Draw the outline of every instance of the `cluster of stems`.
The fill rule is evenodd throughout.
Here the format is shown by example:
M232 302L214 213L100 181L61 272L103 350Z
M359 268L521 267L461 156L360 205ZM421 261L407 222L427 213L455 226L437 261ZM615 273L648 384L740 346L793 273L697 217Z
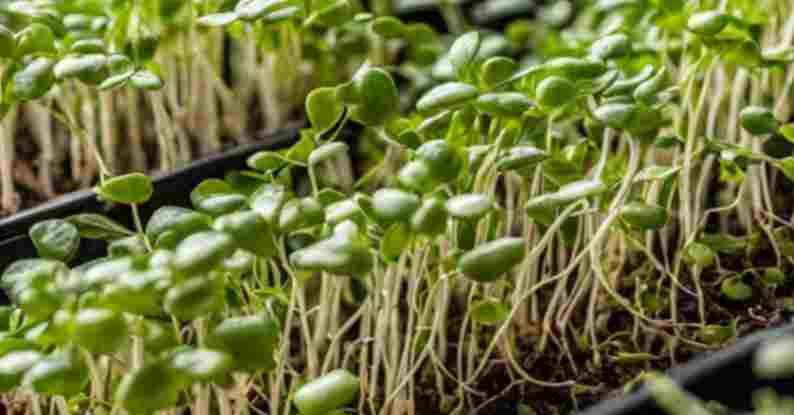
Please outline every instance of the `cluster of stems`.
M566 390L573 397L602 387L591 375L623 364L638 368L676 363L695 352L716 348L737 337L743 318L768 323L770 315L729 311L765 304L787 284L794 256L790 188L794 170L791 85L794 80L794 5L782 0L766 0L763 7L744 0L638 0L586 2L570 29L559 32L518 20L501 33L470 30L446 43L427 27L390 16L387 2L376 2L378 15L352 14L356 6L342 0L317 9L293 2L243 0L233 9L201 14L200 25L235 27L253 16L257 25L304 12L304 27L341 25L341 32L360 30L372 44L367 63L350 65L351 79L326 79L306 96L305 113L311 124L288 150L259 152L248 159L249 170L205 181L190 192L192 207L161 207L144 227L135 207L152 196L151 181L142 173L102 179L96 193L103 199L131 205L137 229L129 230L99 215L81 215L37 224L29 233L42 259L18 261L3 273L2 284L16 305L8 309L7 338L29 342L0 358L0 386L34 391L32 407L48 401L55 413L70 413L61 396L84 394L89 398L74 405L95 410L236 415L252 411L280 414L322 415L345 407L361 414L399 415L424 413L418 403L430 401L444 414L476 413L509 394ZM149 95L165 148L180 137L166 87ZM109 240L108 257L69 268L81 238ZM360 174L352 149L370 148L372 169ZM466 25L453 2L442 2L448 23L463 30ZM51 385L48 379L78 379L87 372L91 389ZM131 336L131 343L94 344L83 334L101 331L108 340ZM493 373L506 373L508 382L496 393L489 389ZM303 32L279 25L279 43ZM698 408L691 400L670 399L674 405ZM64 112L66 123L77 126L76 115ZM411 58L387 67L398 54ZM154 334L173 331L169 342ZM362 127L351 139L350 123Z

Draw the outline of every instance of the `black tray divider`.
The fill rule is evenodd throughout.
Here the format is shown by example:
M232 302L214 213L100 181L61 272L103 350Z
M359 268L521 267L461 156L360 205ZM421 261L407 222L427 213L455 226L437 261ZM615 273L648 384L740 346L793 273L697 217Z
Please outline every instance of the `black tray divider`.
M238 146L226 152L197 161L175 171L154 177L154 193L151 199L139 207L142 218L146 221L157 208L166 205L190 206L189 196L190 190L205 179L215 177L222 178L226 171L246 169L246 158L259 151L283 149L296 142L299 136L299 128L293 128L284 130L252 143ZM54 200L0 220L0 272L14 260L35 257L36 251L27 234L30 227L40 221L57 218L61 218L80 213L92 213L103 214L128 227L133 227L131 212L129 206L115 205L99 201L91 188L68 194ZM95 258L104 254L105 242L82 239L78 258Z
M763 380L756 377L752 369L754 353L764 341L784 335L794 335L794 325L790 324L779 328L765 330L740 339L735 345L718 351L706 352L688 363L674 367L667 374L689 392L707 401L714 401L739 410L749 410L752 405L752 396L755 391L762 388L771 388L784 395L794 394L794 380ZM626 396L603 401L582 412L582 415L666 415L656 405L646 390L642 389Z

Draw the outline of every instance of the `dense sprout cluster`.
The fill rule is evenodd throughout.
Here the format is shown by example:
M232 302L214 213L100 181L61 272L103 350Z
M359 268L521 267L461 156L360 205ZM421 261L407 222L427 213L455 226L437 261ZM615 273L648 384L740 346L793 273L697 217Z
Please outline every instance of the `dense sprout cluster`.
M248 159L248 169L203 182L190 192L191 207L162 206L144 225L136 209L153 195L151 180L143 174L102 175L95 192L102 200L130 205L136 226L132 231L100 215L86 214L40 223L29 230L40 259L20 259L4 272L1 283L15 305L8 309L0 376L6 389L34 390L33 406L48 401L63 414L76 405L80 410L146 412L169 408L227 415L252 408L272 413L319 415L345 408L371 414L473 413L508 394L565 393L573 396L604 391L602 372L616 368L620 382L637 373L624 366L654 367L727 342L741 333L745 303L759 306L748 313L758 327L768 324L786 289L792 256L790 180L794 180L791 113L794 7L788 1L725 1L633 0L585 2L571 29L559 31L517 20L502 33L468 30L447 43L426 26L407 23L380 10L364 16L349 2L246 0L208 10L198 19L202 26L263 30L281 19L303 18L301 27L333 27L329 40L356 29L376 46L349 79L326 79L306 96L305 113L311 124L288 150L259 152ZM113 60L82 55L51 58L44 52L21 68L23 86L43 72L41 59L52 59L52 83L62 74L79 77L82 83L155 89L161 84L154 71L127 54L127 71L99 79L92 62ZM73 265L82 238L108 240L108 257ZM455 4L443 2L448 23L466 26ZM542 9L547 24L567 13L558 6ZM495 371L510 381L495 391L487 381ZM351 169L352 150L371 155ZM398 53L411 57L397 66L385 65ZM542 411L564 411L539 402L526 402ZM281 41L297 33L278 25ZM351 123L363 127L348 141Z
M19 205L17 190L34 191L39 201L89 183L101 175L134 171L168 171L203 155L220 151L228 142L241 143L262 130L275 131L299 120L298 112L309 88L346 79L367 56L385 65L393 57L378 48L367 28L370 17L355 0L207 1L152 0L132 1L90 0L20 0L0 3L0 58L4 67L2 90L2 152L0 164L2 211L14 213ZM429 54L437 33L423 25ZM15 164L26 163L26 175L15 174Z

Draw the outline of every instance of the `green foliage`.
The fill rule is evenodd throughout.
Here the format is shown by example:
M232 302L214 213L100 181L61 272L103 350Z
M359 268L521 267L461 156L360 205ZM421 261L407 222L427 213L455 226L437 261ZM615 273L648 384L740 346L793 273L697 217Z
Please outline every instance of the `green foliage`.
M97 170L96 194L102 201L131 205L133 230L101 215L86 212L33 225L28 233L40 259L18 259L3 273L2 286L14 305L0 314L0 390L26 387L39 394L75 397L76 411L102 412L110 402L135 414L187 405L197 413L229 409L222 390L239 390L239 409L257 392L267 391L273 411L320 415L355 407L404 404L403 389L427 374L427 362L448 357L448 347L478 355L449 370L467 386L454 393L445 382L436 382L443 405L453 395L464 413L495 350L521 354L505 361L528 373L525 347L516 340L531 332L539 360L561 351L593 368L660 361L657 330L665 327L665 353L688 355L698 344L719 345L738 334L733 318L712 322L711 302L729 306L766 304L789 279L792 238L775 232L790 201L784 191L794 178L794 157L785 143L794 140L786 103L792 48L768 43L781 38L769 21L789 22L786 7L762 9L743 1L691 4L678 0L562 2L538 10L539 21L513 21L500 32L469 25L455 1L441 5L454 36L388 13L388 6L370 12L347 0L243 0L194 2L14 2L1 11L0 59L4 60L3 113L35 107L61 120L96 164L73 165ZM153 198L154 182L144 173L114 175L127 160L108 168L104 160L113 142L132 143L136 128L156 131L163 170L186 162L199 135L201 154L221 149L220 135L240 136L251 128L276 128L304 115L310 124L289 149L260 151L245 160L247 167L202 182L192 189L162 189L189 195L190 206L161 206L145 222L138 207ZM652 378L650 390L665 408L696 414L706 408L662 378ZM83 238L107 242L107 256L70 268ZM106 112L115 107L154 118L138 124L126 116L118 138ZM519 3L487 2L482 15L494 17ZM682 293L698 310L680 313ZM369 377L366 384L346 370L356 367ZM764 140L746 143L747 132Z

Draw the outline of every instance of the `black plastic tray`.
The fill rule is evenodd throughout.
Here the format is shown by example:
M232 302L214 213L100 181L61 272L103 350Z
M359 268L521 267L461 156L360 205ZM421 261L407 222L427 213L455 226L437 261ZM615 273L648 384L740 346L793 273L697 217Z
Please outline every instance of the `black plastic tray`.
M779 328L766 330L743 338L735 345L723 350L707 353L685 364L672 369L667 373L688 391L707 401L715 401L738 410L751 410L753 393L760 388L771 388L784 395L794 395L794 379L772 381L759 379L753 374L752 367L753 355L763 341L779 336L794 334L794 324ZM604 401L585 410L581 415L664 415L645 390L641 389L637 392L623 397Z
M478 27L494 30L502 30L512 21L523 18L528 18L533 15L539 4L547 2L545 1L541 2L530 0L523 0L533 4L529 13L523 11L502 16L495 16L485 19L478 14L479 8L485 4L487 0L463 0L459 5L467 21L476 23ZM445 20L440 10L438 3L427 2L429 3L415 5L411 7L399 6L395 12L397 16L406 21L426 23L442 33L446 33L448 28Z
M239 146L221 154L197 161L176 171L158 176L154 180L155 193L148 202L140 206L141 217L145 220L158 208L165 205L176 205L185 206L190 204L189 195L190 190L205 179L216 177L221 178L226 171L246 169L246 159L254 153L264 150L274 150L284 148L296 142L299 136L299 128L288 129L259 139L254 143ZM68 194L47 203L0 220L0 272L16 259L28 258L36 256L35 249L27 234L30 227L36 223L47 219L60 218L79 213L98 213L103 214L129 227L133 226L130 207L99 202L92 189L88 189ZM78 257L85 260L99 257L104 254L105 244L99 241L82 240ZM4 296L0 295L0 302L5 302Z

